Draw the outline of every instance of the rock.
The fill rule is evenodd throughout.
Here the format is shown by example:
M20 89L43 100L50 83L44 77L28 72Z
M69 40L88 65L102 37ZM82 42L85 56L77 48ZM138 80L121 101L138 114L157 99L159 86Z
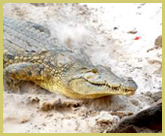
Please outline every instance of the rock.
M130 116L134 114L131 112L123 113L125 112L112 112L111 115L115 115L119 117L120 118L122 118L126 116Z
M112 28L115 30L116 30L119 28L117 27Z
M162 98L162 91L160 91L153 93L151 96L151 97L155 102Z
M144 93L145 96L151 97L152 93L150 91L146 91L148 92Z
M92 118L90 122L94 122L93 123L93 126L95 129L93 132L94 133L99 133L97 132L101 133L104 133L106 129L107 130L111 125L112 127L112 124L116 124L118 123L120 119L119 117L115 115L111 115L111 113L107 111L102 111L96 116ZM92 123L89 123L91 124L92 124ZM99 131L96 131L97 130Z
M105 125L107 127L111 126L113 124L117 124L119 122L120 118L118 116L114 115L113 115L110 113L106 111L101 111L99 115L95 117L94 116L96 123L96 124Z
M155 41L155 48L159 48L162 47L162 35L161 35L157 37Z
M138 100L134 99L131 99L130 101L133 105L138 106L139 104Z
M53 109L54 109L54 105L48 102L43 102L45 103L42 103L41 107L40 107L42 111L49 111Z
M29 96L27 99L27 102L31 104L38 104L40 101L41 100L37 97L33 97Z
M38 7L44 7L45 5L45 3L30 3L30 4L35 6Z
M161 35L157 37L154 44L155 44L155 47L147 50L147 52L152 51L152 50L162 48L162 35Z
M159 100L151 104L153 105L150 106L155 106L160 103L162 103L162 99L159 99Z
M114 117L110 114L108 112L102 111L101 111L99 115L96 117L96 121L99 122L112 122Z
M133 34L136 34L138 32L136 30L132 30L127 33Z
M20 122L21 124L26 123L30 121L30 117L25 117L21 119Z
M138 132L138 128L132 125L128 126L120 130L119 129L119 133L123 133L121 132L128 133L137 133Z
M117 125L113 127L109 130L106 131L109 133L138 133L142 131L140 130L145 128L153 130L154 132L161 131L162 129L162 103L159 103L155 106L153 106L138 113L129 117L123 118Z

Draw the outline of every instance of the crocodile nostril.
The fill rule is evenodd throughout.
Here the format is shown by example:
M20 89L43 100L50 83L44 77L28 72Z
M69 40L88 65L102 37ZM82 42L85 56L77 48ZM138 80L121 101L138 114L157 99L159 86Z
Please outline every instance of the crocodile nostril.
M127 89L125 89L125 92L129 92L129 90Z
M91 72L96 73L98 73L98 71L95 67L94 70L93 68Z

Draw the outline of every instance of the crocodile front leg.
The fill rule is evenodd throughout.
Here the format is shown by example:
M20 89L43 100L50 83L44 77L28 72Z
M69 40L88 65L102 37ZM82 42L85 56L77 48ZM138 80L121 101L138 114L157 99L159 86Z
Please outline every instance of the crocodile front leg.
M28 62L22 62L24 63L20 63L12 64L10 65L5 68L3 73L4 79L5 80L7 89L11 90L15 92L18 92L19 90L19 85L20 81L30 81L34 82L36 81L40 81L44 80L44 77L48 75L44 74L46 75L43 74L47 72L44 72L44 65L42 64L35 64Z

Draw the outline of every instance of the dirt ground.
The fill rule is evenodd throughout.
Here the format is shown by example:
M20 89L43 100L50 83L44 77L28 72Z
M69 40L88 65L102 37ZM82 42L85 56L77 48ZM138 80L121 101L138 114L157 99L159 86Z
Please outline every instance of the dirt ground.
M20 3L11 4L6 2L3 6L3 15L11 18L29 20L43 25L49 28L52 35L56 37L63 45L70 49L75 50L82 48L89 57L92 63L110 67L115 74L120 77L132 77L137 84L138 88L135 94L131 96L111 96L93 100L75 100L67 98L58 94L48 92L31 83L24 83L21 87L21 93L16 93L4 91L3 94L3 132L6 133L102 133L120 121L121 118L134 114L142 110L147 108L162 97L162 46L161 42L162 28L162 4L136 3L138 4L111 4L91 4L87 3L75 4L47 4L41 3L35 4L25 3L19 4Z

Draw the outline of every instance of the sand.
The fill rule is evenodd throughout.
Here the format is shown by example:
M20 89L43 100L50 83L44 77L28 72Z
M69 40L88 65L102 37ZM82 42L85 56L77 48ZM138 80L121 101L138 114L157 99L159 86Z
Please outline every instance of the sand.
M131 96L113 96L92 100L75 100L67 98L58 94L48 92L31 83L24 83L21 87L21 93L16 93L5 91L3 91L3 132L6 133L101 133L116 124L122 118L136 113L152 105L153 103L162 98L162 51L161 38L157 38L162 35L162 4L143 3L129 4L92 4L88 3L74 4L29 4L25 3L19 4L4 3L3 8L3 15L17 19L21 19L33 21L41 24L49 28L52 35L56 37L61 43L63 45L72 50L78 50L82 48L89 57L93 64L106 66L111 68L111 69L116 75L124 78L128 77L132 77L137 84L138 88L135 94ZM156 46L155 43L156 38L157 39Z

